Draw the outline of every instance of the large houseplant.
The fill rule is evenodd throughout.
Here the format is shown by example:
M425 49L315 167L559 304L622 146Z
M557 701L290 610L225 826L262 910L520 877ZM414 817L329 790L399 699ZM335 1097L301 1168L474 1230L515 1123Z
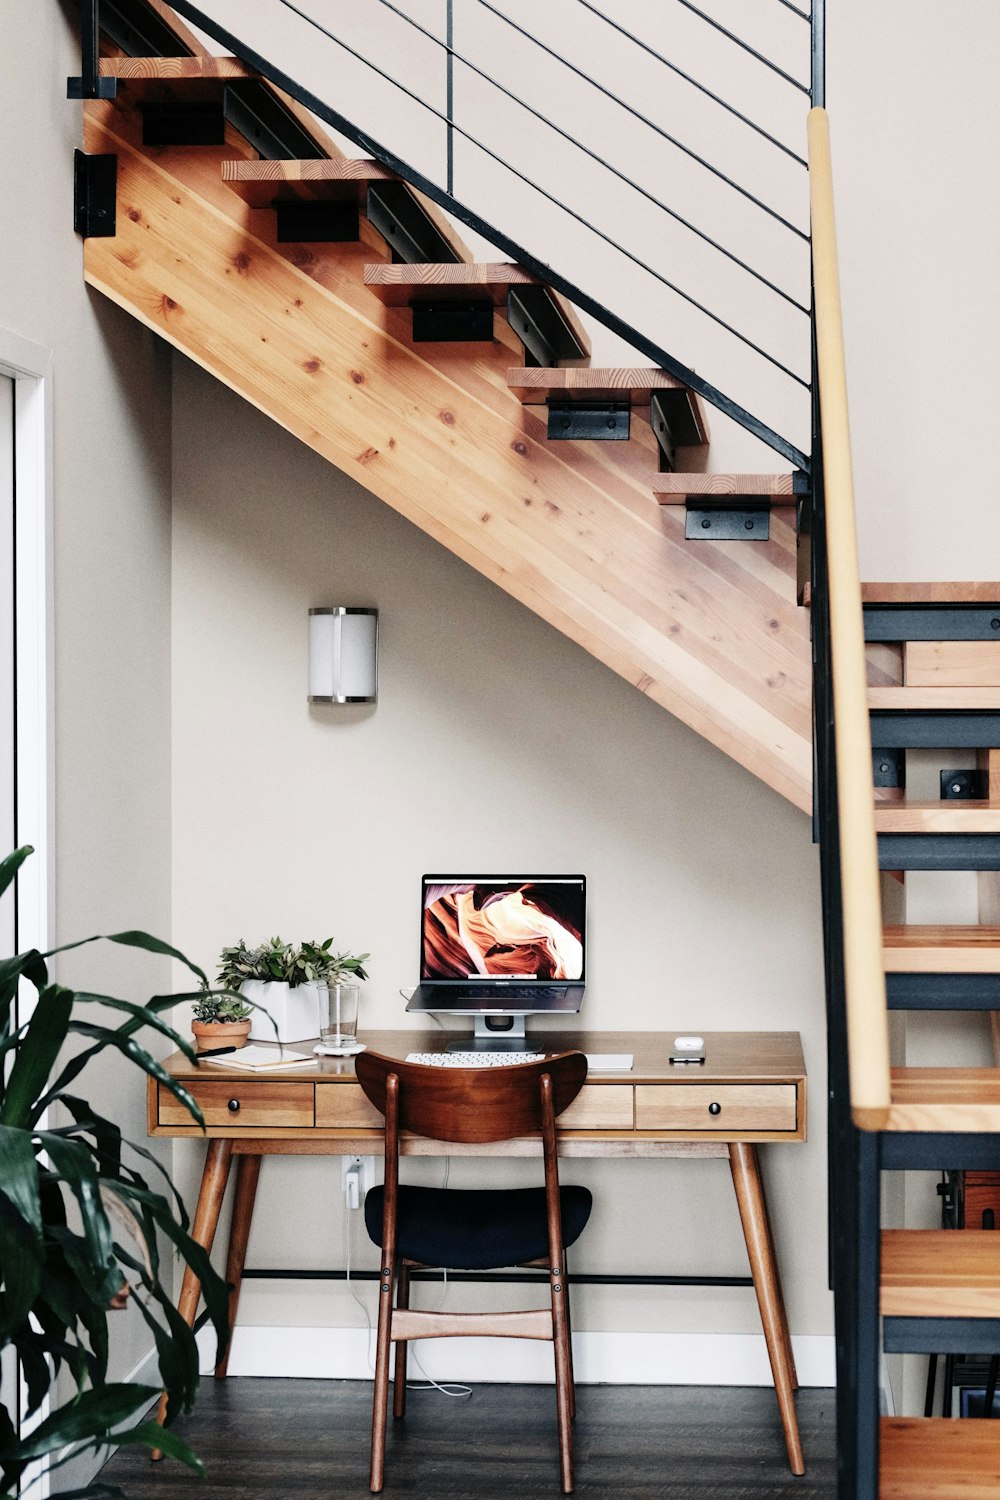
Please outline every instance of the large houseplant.
M107 1382L109 1308L123 1304L127 1277L136 1289L133 1299L154 1340L168 1400L167 1423L193 1405L198 1385L198 1353L193 1335L174 1308L170 1286L161 1280L160 1236L167 1241L199 1277L221 1349L227 1334L227 1292L203 1249L189 1235L187 1214L168 1177L160 1192L136 1169L136 1160L163 1172L146 1148L123 1141L119 1127L70 1089L91 1058L110 1047L167 1088L203 1124L196 1102L135 1039L144 1027L157 1031L194 1061L192 1049L161 1017L190 994L155 996L144 1005L55 984L49 978L46 955L33 950L0 961L0 1350L13 1349L22 1370L25 1411L19 1436L16 1411L0 1405L0 1500L12 1500L31 1461L61 1451L56 1463L110 1441L156 1447L200 1470L200 1461L178 1437L155 1422L134 1419L159 1394L153 1386ZM175 949L144 932L126 931L69 944L53 953L103 940L179 959L202 982L206 976ZM75 1389L70 1398L37 1419L60 1371L69 1376ZM0 895L8 888L31 849L25 846L0 862ZM29 1019L18 1025L15 1000L26 982L38 993ZM91 1486L75 1495L120 1493L105 1486Z

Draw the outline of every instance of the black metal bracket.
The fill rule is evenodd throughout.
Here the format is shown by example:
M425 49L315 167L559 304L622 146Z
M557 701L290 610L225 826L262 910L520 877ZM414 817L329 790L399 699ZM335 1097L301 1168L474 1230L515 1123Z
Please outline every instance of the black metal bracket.
M964 768L953 770L941 770L940 775L940 795L942 800L980 800L986 798L986 789L987 773L975 769Z
M740 508L700 504L686 506L685 523L685 539L718 541L727 540L750 541L764 541L769 540L770 507L766 504Z
M527 284L511 288L508 293L507 315L509 324L525 347L527 363L547 368L555 367L565 360L584 358L586 352L549 289L542 285Z
M951 712L933 711L922 712L880 710L871 712L870 719L873 746L880 748L895 746L914 748L987 748L1000 744L1000 714L992 712L966 711Z
M650 422L667 469L672 470L674 466L674 453L678 446L702 446L703 438L695 419L688 390L682 387L674 389L652 392L650 399Z
M1000 834L967 834L940 833L936 834L878 834L878 867L883 870L968 871L1000 871Z
M872 751L873 771L873 782L875 787L904 788L906 783L905 750L898 748L883 748Z
M113 77L99 77L92 83L85 77L69 76L67 80L67 98L73 100L103 99L107 100L116 98L117 93L117 80Z
M586 402L570 403L549 401L547 435L550 440L627 440L630 435L631 408L628 403L592 403Z
M275 201L277 240L281 243L310 242L322 243L341 242L356 242L359 238L359 211L356 201L313 201L284 199Z
M225 117L224 100L220 91L218 99L184 103L164 100L144 102L139 106L143 120L142 142L144 146L155 147L178 146L216 146L225 144Z
M413 316L412 336L414 343L429 342L492 342L495 309L491 300L412 301Z
M367 218L391 247L394 257L405 263L456 263L460 258L428 213L424 209L404 182L383 181L369 185L367 197Z
M116 196L117 156L113 153L91 155L77 148L74 152L74 231L85 237L113 237L116 233Z
M883 1322L884 1348L887 1353L944 1353L957 1347L965 1354L994 1354L1000 1346L1000 1321L994 1318L900 1317L885 1317Z
M866 641L943 641L1000 640L1000 601L997 606L885 605L867 605L864 609L864 632Z
M886 975L887 1006L890 1010L1000 1010L1000 974L949 974L891 973Z

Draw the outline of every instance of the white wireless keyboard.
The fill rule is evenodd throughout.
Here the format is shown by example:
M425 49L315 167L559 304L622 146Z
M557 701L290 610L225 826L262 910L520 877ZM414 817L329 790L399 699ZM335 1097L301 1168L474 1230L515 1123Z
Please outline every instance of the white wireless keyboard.
M444 1067L500 1067L542 1061L546 1054L542 1052L532 1053L520 1053L481 1051L430 1053L413 1052L407 1055L406 1062L429 1066Z

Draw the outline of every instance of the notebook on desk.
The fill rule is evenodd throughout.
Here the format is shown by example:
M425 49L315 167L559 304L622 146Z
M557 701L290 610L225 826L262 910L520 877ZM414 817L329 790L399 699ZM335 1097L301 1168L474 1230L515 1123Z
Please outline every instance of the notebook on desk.
M421 890L420 983L409 998L407 1010L446 1010L455 1014L518 1010L527 1014L579 1010L585 989L585 919L586 885L584 876L456 876L424 875Z

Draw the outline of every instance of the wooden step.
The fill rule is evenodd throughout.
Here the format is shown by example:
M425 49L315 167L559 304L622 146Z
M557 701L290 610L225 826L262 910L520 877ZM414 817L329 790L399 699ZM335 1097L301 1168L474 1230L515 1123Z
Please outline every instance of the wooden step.
M513 262L498 263L442 264L369 264L364 267L364 284L387 306L406 307L416 300L489 300L496 306L505 306L511 286L538 285L537 278Z
M893 1068L892 1073L892 1100L885 1129L891 1131L941 1132L1000 1133L1000 1068Z
M986 1419L910 1418L883 1418L880 1422L880 1471L879 1500L996 1500L1000 1492L1000 1421Z
M797 494L806 492L807 480L802 476L803 488L794 488L798 477L795 473L773 475L708 473L660 473L652 477L651 486L654 496L661 505L679 505L691 502L741 502L791 505Z
M334 160L226 160L222 162L222 180L242 199L253 208L266 209L287 201L314 202L364 201L368 183L373 180L397 180L396 174L373 158L342 158Z
M1000 602L1000 583L992 582L868 582L860 584L863 604L894 604L918 606L922 604L990 604Z
M939 924L886 925L883 934L883 952L884 968L887 973L942 973L989 974L1000 973L1000 926L952 926Z
M880 1309L882 1316L907 1317L1000 1318L1000 1233L987 1230L884 1230L881 1237L882 1247Z
M973 711L1000 712L1000 688L974 686L958 687L896 686L883 686L868 688L868 703L871 710L893 710L914 712L937 711Z
M974 687L1000 690L1000 639L969 641L907 641L903 647L903 682L906 687L945 689Z
M876 804L875 817L876 832L888 834L1000 834L1000 802L972 800L936 801L902 800L894 802L880 802Z
M710 440L707 418L699 396L666 371L650 367L628 368L570 368L530 367L508 370L508 385L523 405L590 403L623 403L635 408L649 408L651 399L655 394L668 403L673 441L682 446L705 446Z
M259 78L259 74L239 58L228 56L212 56L203 54L198 56L164 57L109 57L100 59L100 76L114 77L126 85L130 102L143 102L148 99L162 100L167 97L188 101L218 97L227 84L239 80Z

